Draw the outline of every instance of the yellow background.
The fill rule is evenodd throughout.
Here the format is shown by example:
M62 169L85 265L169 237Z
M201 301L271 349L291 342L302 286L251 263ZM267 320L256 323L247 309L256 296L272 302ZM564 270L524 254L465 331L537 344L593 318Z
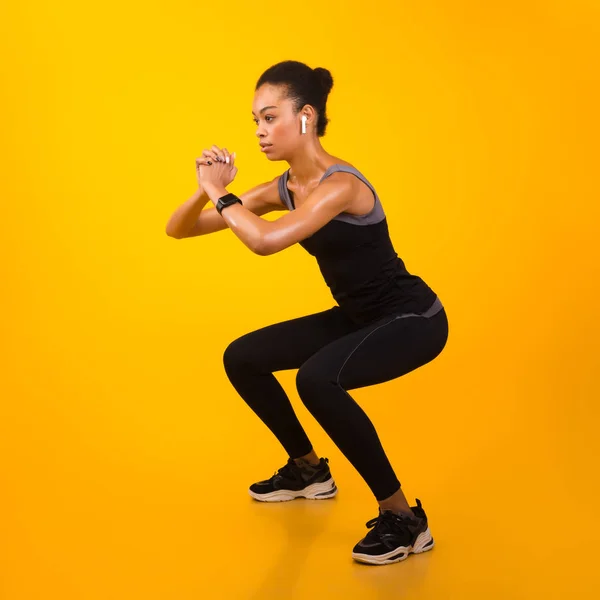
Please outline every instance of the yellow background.
M0 442L0 595L1 599L392 598L598 598L598 291L598 136L600 7L590 0L480 3L463 0L317 3L205 2L4 3L0 11L2 168L2 390ZM364 483L302 405L294 387L295 370L278 374L320 456L328 456L341 493L329 502L256 503L246 494L249 483L270 476L287 458L273 436L237 396L222 368L222 353L230 341L253 329L334 306L314 260L298 246L269 257L254 256L230 231L178 241L165 236L166 221L195 190L194 158L213 143L237 152L239 173L229 190L239 193L286 170L287 163L269 163L257 146L251 112L254 83L267 67L287 58L331 69L334 78L325 148L357 166L379 190L397 254L440 295L449 316L450 338L440 358L403 378L351 393L373 419L411 505L418 496L428 514L436 548L398 564L380 568L354 564L349 556L377 507Z

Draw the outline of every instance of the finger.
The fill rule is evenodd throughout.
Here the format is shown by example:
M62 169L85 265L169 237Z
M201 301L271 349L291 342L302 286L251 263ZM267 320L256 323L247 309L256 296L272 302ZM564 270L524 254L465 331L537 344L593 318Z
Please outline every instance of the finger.
M225 159L225 161L228 165L230 162L230 155L227 149L225 148L223 148L223 152Z
M236 154L234 151L230 156L230 166L232 166L233 167L235 163Z
M204 156L197 158L196 159L196 166L200 165L201 164L207 164L207 161L213 161L214 163L214 159L210 156L206 155L208 156Z
M211 160L215 160L217 159L217 155L213 151L209 150L204 150L202 154L203 157L207 157L211 159Z
M215 145L213 145L211 149L215 152L216 156L216 160L220 161L219 162L223 161L224 163L225 158L223 153L221 149L219 149L219 147Z

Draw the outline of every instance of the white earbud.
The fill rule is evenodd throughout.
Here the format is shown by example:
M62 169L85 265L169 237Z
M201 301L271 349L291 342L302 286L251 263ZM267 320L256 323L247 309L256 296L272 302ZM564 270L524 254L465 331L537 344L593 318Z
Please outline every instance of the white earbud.
M302 134L306 134L306 124L307 116L305 115L303 115L301 119L302 121Z

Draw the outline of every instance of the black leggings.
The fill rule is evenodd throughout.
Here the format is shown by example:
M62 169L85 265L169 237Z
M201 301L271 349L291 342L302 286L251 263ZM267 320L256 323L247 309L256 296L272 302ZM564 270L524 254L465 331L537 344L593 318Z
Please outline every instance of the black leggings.
M442 352L448 337L448 320L444 309L430 317L408 314L389 315L366 326L356 325L336 306L325 311L270 325L246 334L232 342L225 350L223 359L226 373L234 388L277 438L292 459L311 453L312 445L298 420L287 395L273 373L280 370L298 369L296 383L299 396L307 408L362 477L378 500L386 499L400 489L400 484L388 460L372 422L347 391L395 379L431 361Z

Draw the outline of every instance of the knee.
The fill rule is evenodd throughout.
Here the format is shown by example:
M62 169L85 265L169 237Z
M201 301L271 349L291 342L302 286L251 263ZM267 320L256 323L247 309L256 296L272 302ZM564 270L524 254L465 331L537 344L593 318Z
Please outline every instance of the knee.
M228 345L223 354L223 362L226 373L232 373L242 368L251 364L252 355L251 348L251 344L248 343L246 336L243 336L235 340Z
M300 368L297 373L296 378L296 387L299 395L304 404L309 408L312 403L318 399L323 403L323 399L328 397L333 387L336 385L334 380L325 372L307 365Z

